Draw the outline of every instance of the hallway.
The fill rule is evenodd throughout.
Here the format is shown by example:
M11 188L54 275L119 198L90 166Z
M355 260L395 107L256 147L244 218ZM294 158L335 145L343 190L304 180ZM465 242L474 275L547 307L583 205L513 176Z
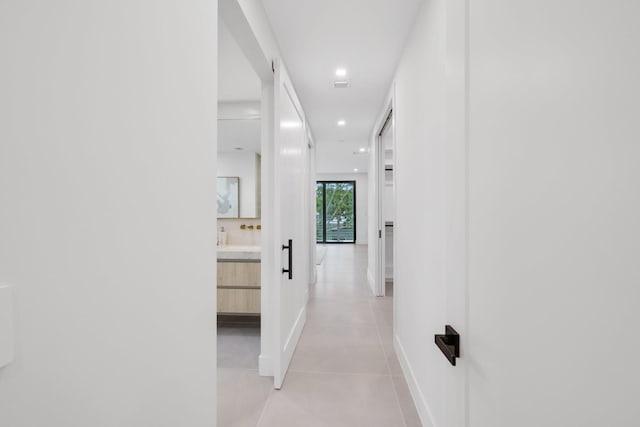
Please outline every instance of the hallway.
M411 427L421 425L392 346L392 296L381 298L372 297L366 279L367 246L346 245L327 245L326 255L318 270L318 282L310 287L307 321L282 390L273 390L271 378L257 376L257 359L259 351L259 332L251 329L220 329L218 339L218 424L222 427L350 426ZM237 358L229 357L243 350L248 357Z

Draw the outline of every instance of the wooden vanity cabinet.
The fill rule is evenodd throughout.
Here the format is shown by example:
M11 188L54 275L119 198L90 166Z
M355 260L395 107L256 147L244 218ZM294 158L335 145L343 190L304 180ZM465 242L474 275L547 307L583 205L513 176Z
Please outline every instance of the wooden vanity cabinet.
M259 260L218 260L217 285L217 310L218 314L226 314L259 315L261 308L261 284L260 275L261 265Z

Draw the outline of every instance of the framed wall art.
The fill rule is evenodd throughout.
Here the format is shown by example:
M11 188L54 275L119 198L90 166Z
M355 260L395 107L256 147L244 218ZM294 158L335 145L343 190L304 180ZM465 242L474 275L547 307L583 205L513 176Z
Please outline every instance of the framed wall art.
M239 218L239 177L217 177L217 218Z

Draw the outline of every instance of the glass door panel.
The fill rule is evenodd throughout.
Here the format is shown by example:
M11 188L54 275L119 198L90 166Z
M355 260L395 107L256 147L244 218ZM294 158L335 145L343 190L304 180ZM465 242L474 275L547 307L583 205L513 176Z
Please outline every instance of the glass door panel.
M355 212L355 181L321 181L317 183L317 193L318 197L317 210L317 241L323 243L355 243L356 229Z
M323 242L324 240L324 185L321 183L317 183L316 186L316 242Z

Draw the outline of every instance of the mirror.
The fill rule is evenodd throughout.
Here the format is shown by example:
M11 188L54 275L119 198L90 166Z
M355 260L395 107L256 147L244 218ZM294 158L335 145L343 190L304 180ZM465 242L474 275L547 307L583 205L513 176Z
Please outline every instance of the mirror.
M239 218L239 177L217 177L217 213L218 218Z
M218 118L218 218L259 218L261 201L261 123L259 118Z
M218 101L218 177L238 177L237 194L237 202L235 208L231 201L235 196L233 185L229 181L224 182L224 190L228 187L232 193L220 202L223 206L222 211L218 214L219 218L260 218L261 188L260 178L261 164L260 160L261 148L261 110L262 82L224 22L219 22Z

